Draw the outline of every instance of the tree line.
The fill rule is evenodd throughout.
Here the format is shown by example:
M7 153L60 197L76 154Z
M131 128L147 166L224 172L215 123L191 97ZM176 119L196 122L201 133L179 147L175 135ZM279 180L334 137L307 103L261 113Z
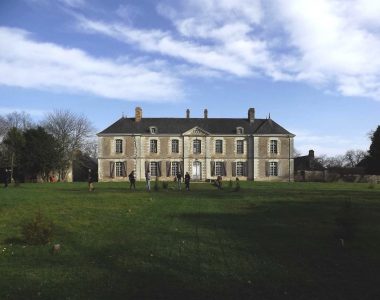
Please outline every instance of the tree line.
M330 156L324 155L318 156L314 159L320 166L327 169L338 168L362 168L366 174L380 175L380 125L377 128L369 133L369 137L371 141L370 147L368 151L360 150L348 150L345 154L341 155ZM294 157L301 156L297 150Z
M79 152L94 158L97 158L97 145L94 135L94 128L92 124L85 116L77 114L67 110L58 110L47 114L41 122L35 123L29 114L16 112L10 113L0 117L0 169L6 169L10 170L11 176L15 181L21 181L25 179L33 179L40 178L47 181L53 173L57 175L57 180L61 181L65 180L71 163L75 155Z

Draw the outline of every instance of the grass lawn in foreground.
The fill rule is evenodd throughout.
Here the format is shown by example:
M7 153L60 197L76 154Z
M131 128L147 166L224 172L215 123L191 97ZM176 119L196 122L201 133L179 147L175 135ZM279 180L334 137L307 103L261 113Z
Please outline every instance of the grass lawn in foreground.
M85 183L27 184L0 190L0 299L236 299L380 299L380 186L370 189L367 184L287 183L261 183L241 182L241 191L235 192L226 187L220 191L209 184L192 184L191 192L161 189L157 192L145 193L143 184L139 183L135 192L129 190L127 183L97 183L95 192L89 193ZM38 210L55 223L53 243L61 243L61 251L53 256L50 252L52 245L30 246L23 243L20 226L25 220L30 220ZM351 231L353 235L342 247L336 236L340 229L335 220L348 212L353 225Z

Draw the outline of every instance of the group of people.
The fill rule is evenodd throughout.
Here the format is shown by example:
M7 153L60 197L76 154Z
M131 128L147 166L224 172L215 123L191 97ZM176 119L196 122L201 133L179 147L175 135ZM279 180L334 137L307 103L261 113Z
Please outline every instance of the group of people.
M177 189L180 190L181 190L183 177L181 173L182 172L178 172L175 178L175 180L177 183ZM151 177L150 172L148 169L145 174L146 183L146 187L147 191L150 191L151 189L151 183L150 185ZM184 177L185 187L188 192L190 189L190 176L188 172L187 171ZM135 190L135 180L134 171L132 171L129 176L130 184L130 188L132 187L132 183L133 181L133 186Z

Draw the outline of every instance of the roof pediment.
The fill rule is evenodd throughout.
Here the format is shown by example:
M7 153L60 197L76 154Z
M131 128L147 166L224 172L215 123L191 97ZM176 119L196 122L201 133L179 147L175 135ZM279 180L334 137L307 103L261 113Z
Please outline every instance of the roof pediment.
M209 135L211 134L207 131L201 128L201 127L196 126L192 128L183 133L183 135L188 136L204 136Z

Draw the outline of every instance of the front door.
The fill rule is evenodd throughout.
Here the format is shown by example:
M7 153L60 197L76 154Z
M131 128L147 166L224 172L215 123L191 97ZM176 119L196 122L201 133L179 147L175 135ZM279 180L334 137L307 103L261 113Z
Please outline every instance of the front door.
M193 163L192 174L192 179L195 180L201 180L201 162L196 161Z

